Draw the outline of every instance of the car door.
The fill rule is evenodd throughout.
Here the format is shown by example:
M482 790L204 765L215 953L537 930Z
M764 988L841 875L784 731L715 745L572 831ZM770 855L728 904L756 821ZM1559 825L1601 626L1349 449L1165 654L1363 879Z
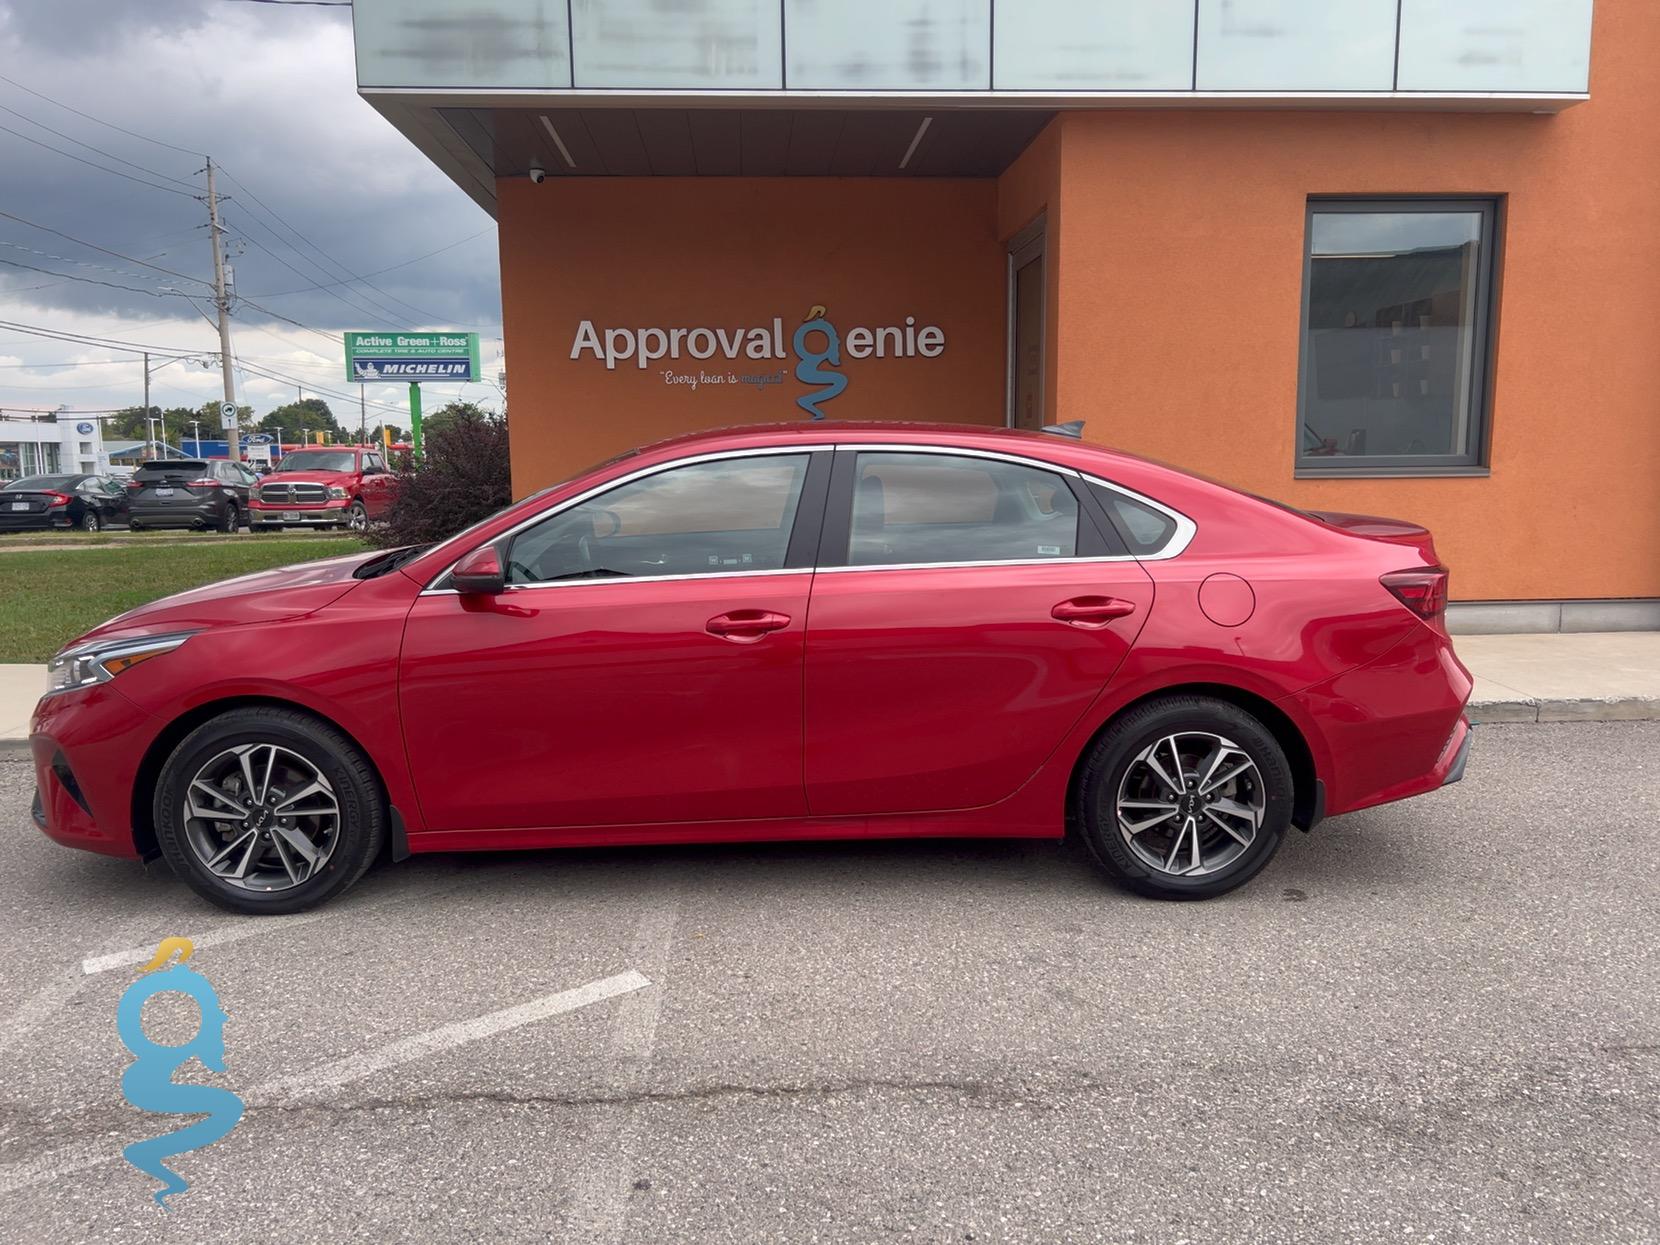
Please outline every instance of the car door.
M384 516L390 506L394 478L387 470L380 455L367 452L363 457L363 498L370 517L377 518Z
M705 456L645 469L538 518L496 541L510 584L497 596L459 595L439 584L418 598L407 621L401 658L400 701L408 752L427 827L438 830L631 825L796 817L805 811L801 769L802 660L812 564L828 481L830 453L792 450Z
M956 810L995 804L1029 780L1115 673L1145 622L1154 599L1154 583L1112 532L1093 520L1076 473L1007 456L965 450L838 448L818 574L815 578L805 666L805 777L812 816Z

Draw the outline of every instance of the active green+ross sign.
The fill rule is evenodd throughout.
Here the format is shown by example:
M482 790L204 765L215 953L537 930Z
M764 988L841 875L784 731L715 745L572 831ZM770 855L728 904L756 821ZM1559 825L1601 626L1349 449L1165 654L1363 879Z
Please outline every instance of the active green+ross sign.
M348 381L359 383L392 382L464 382L478 380L480 371L478 334L463 332L348 332L344 335Z

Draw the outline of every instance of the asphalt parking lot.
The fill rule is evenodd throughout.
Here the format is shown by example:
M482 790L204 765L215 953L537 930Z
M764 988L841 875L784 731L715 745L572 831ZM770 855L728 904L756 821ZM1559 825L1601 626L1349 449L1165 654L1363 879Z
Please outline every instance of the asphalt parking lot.
M343 901L314 915L258 921L210 910L166 873L55 848L28 823L29 768L0 761L0 1076L0 1240L143 1241L426 1239L600 1241L1296 1241L1345 1239L1580 1242L1660 1240L1660 882L1660 723L1485 727L1463 784L1427 798L1336 820L1292 841L1247 889L1208 904L1162 905L1114 891L1061 846L1024 843L839 844L423 858L372 874ZM228 1072L180 1077L233 1087L249 1109L228 1138L172 1161L191 1186L162 1213L120 1147L178 1124L124 1103L115 1005L149 948L182 933L227 1011ZM195 1018L158 1000L153 1033L189 1035Z

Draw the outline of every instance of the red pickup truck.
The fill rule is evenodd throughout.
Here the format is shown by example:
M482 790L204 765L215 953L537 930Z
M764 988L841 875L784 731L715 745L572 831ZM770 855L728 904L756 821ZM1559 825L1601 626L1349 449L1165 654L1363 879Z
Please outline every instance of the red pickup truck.
M339 527L362 531L371 519L381 518L390 506L396 487L396 476L389 471L379 451L347 447L317 448L290 451L251 493L248 520L250 529L256 532L286 526Z

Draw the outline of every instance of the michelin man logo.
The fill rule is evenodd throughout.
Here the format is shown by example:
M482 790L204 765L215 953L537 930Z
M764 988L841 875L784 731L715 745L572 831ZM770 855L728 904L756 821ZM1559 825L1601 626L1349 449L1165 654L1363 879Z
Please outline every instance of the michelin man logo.
M238 1124L244 1112L243 1099L232 1091L214 1086L176 1083L172 1077L188 1060L197 1059L208 1071L225 1071L224 1023L228 1019L209 980L185 965L194 951L188 938L164 939L140 977L126 989L117 1007L117 1029L122 1042L136 1058L122 1074L121 1088L128 1102L141 1110L168 1114L203 1115L207 1118L171 1132L127 1146L122 1153L129 1163L162 1182L163 1188L152 1193L157 1204L168 1210L166 1198L187 1189L187 1182L164 1164L161 1159L197 1149L222 1139ZM199 1010L199 1029L189 1041L175 1047L152 1042L142 1028L142 1009L149 999L167 992L181 992L194 1000Z

